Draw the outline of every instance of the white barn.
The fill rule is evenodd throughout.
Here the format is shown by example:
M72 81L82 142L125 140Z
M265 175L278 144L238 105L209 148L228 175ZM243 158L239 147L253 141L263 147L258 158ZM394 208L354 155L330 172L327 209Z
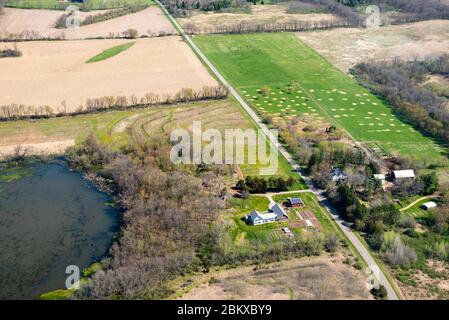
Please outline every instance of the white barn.
M428 201L430 202L427 202L421 205L420 207L425 210L429 210L429 209L437 207L437 206L436 202L432 201Z
M393 178L396 179L411 178L415 178L415 174L413 169L412 171L411 169L409 170L397 170L393 171Z

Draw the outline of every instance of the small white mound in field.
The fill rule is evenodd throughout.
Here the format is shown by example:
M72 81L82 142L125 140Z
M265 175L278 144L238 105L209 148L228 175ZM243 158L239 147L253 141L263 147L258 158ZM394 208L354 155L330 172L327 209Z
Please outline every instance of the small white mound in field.
M23 52L23 56L19 58L0 59L0 105L21 104L35 106L51 106L55 111L62 106L61 102L66 101L67 112L73 112L89 98L101 98L107 96L135 96L139 99L149 92L161 95L174 94L183 88L200 89L204 86L214 86L218 84L211 76L179 36L135 40L135 44L127 50L111 58L98 62L86 64L87 60L107 49L128 42L128 40L105 40L73 41L43 41L19 43L18 47Z
M149 35L148 32L152 34L159 34L160 32L171 33L176 33L173 27L158 7L153 6L141 11L101 22L82 26L76 29L56 29L54 25L57 19L66 12L55 10L41 10L25 9L5 8L5 13L0 20L0 38L7 34L17 34L26 31L33 31L38 33L42 37L54 38L59 37L63 34L65 39L82 39L103 37L104 38L109 37L111 33L117 36L128 29L134 29L138 31L139 36L144 35ZM82 21L88 16L98 14L105 11L92 11L90 12L80 12L80 17Z

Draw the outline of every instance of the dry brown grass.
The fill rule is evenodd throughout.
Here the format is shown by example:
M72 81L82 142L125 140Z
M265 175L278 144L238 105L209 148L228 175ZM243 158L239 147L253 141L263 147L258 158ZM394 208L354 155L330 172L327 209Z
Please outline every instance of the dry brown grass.
M80 105L85 103L87 98L96 98L121 95L126 96L135 95L139 98L150 92L158 94L173 94L184 88L201 89L204 85L212 86L217 84L180 37L176 36L135 40L136 44L129 49L109 59L94 63L85 64L88 59L111 47L125 43L127 40L53 41L25 42L18 45L23 54L20 58L0 59L0 105L19 104L36 106L49 105L56 111L62 108L61 102L66 101L67 112L75 112Z
M103 37L109 37L111 33L117 35L130 28L137 30L140 35L157 35L162 32L169 33L175 33L174 28L166 18L158 7L153 6L141 11L101 22L83 26L76 29L58 29L54 28L55 22L64 12L53 10L41 10L23 9L5 8L5 13L0 22L0 37L4 37L8 33L17 34L26 31L36 31L41 37L48 38L53 38L58 37L63 33L66 39L81 39ZM80 12L81 20L84 20L87 16L100 13L105 11L94 11L92 12Z
M430 75L427 80L426 83L435 83L442 86L448 86L449 88L449 77L441 75Z
M357 29L353 28L343 29L337 29L322 31L316 31L297 33L298 37L320 53L340 69L345 72L357 63L370 59L379 60L391 59L395 57L400 57L406 59L410 59L416 57L421 57L432 54L440 54L449 52L449 21L445 20L432 20L402 25L393 25L382 27L378 30L374 29Z
M241 23L246 23L250 22L258 24L271 23L289 23L297 21L314 22L325 20L333 20L337 19L334 15L321 13L317 14L287 14L285 11L285 5L258 5L254 6L251 6L252 14L220 13L212 13L196 12L190 17L177 19L182 26L192 24L198 28L207 30L216 27L237 25Z
M433 300L437 299L440 300L444 299L445 300L449 299L449 267L447 263L435 260L427 260L426 263L431 269L439 273L440 277L431 277L427 274L419 270L414 273L411 277L416 283L416 285L407 285L397 280L397 282L406 299L411 300Z
M271 265L259 270L254 270L250 267L243 267L226 271L214 276L215 283L202 284L184 295L181 299L242 299L267 300L278 299L282 300L291 299L371 299L366 282L366 280L362 273L349 266L342 263L344 255L333 256L325 255L325 256L294 259Z

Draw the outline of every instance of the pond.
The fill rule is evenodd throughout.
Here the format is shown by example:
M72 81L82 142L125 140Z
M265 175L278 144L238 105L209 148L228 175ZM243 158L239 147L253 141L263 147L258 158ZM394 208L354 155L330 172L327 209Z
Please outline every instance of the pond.
M81 270L106 254L119 224L119 211L109 205L111 199L108 195L97 190L91 183L84 180L80 174L70 170L64 161L58 160L47 164L39 161L29 161L18 169L0 166L0 299L37 299L39 294L58 289L65 289L66 269L67 265L77 265Z

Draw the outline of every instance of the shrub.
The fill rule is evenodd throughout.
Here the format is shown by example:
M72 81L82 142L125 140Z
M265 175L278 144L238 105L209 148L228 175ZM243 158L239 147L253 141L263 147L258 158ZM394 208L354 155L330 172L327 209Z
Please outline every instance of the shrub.
M382 299L383 299L387 298L388 294L386 288L382 285L380 285L379 288L373 288L371 289L371 293L376 297Z
M338 248L339 237L335 234L333 233L329 233L331 234L327 235L324 241L324 248L329 252L335 252Z
M138 37L138 31L135 29L130 28L130 29L125 30L127 31L122 32L122 34L125 38L134 39Z
M406 246L402 241L399 235L397 235L393 243L389 245L384 255L385 259L389 264L393 265L397 265L406 266L412 265L417 262L417 257L416 253L413 248Z
M15 44L13 49L6 49L0 50L0 58L14 57L18 57L22 56L22 52L19 50L18 49L16 45Z

